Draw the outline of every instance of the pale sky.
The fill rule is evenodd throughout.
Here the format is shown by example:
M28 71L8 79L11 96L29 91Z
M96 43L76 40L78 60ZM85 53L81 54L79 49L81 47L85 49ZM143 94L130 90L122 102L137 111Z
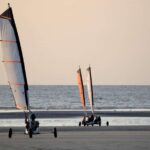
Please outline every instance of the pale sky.
M15 19L21 42L29 85L37 84L64 85L77 84L76 77L76 71L80 65L85 83L86 78L86 69L90 64L92 68L93 84L102 85L126 85L143 84L150 85L150 0L9 0L10 3L13 9ZM7 80L5 71L2 61L0 64L0 84L7 84ZM0 13L2 13L7 7L8 0L0 0ZM2 60L2 51L0 47L0 60Z

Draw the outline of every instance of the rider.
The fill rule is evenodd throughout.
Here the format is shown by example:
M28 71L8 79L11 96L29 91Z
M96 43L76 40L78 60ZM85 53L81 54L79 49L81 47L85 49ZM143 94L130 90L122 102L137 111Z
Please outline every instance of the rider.
M39 126L39 122L34 120L36 119L36 117L34 113L32 113L29 118L25 115L25 122L27 131L29 131L30 128L33 132L36 131L36 130Z
M93 114L88 118L88 122L92 122L94 119L94 115Z

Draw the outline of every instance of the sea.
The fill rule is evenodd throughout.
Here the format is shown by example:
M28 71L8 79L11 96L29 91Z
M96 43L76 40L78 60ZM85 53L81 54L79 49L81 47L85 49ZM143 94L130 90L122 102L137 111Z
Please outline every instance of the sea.
M97 85L93 87L94 103L94 109L97 110L133 110L131 111L138 110L150 110L150 86L146 85L145 86L141 85ZM66 111L78 110L82 110L82 106L81 106L79 94L78 87L74 85L33 85L29 87L29 102L32 110L40 110L47 111L51 110L55 111L56 110ZM106 121L109 121L111 125L150 125L150 121L149 117L102 117L102 125L105 125ZM12 111L16 111L15 105L11 91L9 86L4 85L0 85L0 112L11 110ZM72 126L77 125L81 118L77 117L78 118L72 118L44 118L40 120L43 127L44 126ZM23 119L0 119L0 126L6 126L10 125L17 126L23 126L24 122ZM86 106L89 111L90 107L88 100L87 90L85 85L84 89L85 89Z

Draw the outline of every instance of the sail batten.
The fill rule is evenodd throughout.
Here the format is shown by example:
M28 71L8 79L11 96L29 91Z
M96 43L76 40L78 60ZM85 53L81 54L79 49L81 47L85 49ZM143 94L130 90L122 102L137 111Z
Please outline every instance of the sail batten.
M0 15L0 18L7 19L7 20L11 20L11 18L9 17L4 16Z
M18 41L6 40L0 40L0 42L8 42L13 43Z
M87 69L87 85L88 95L89 101L91 108L92 113L94 113L94 105L93 92L92 78L91 72L91 68L90 65Z
M21 61L15 60L4 60L1 62L8 63L21 63Z
M25 83L19 83L8 81L10 84L19 85L23 85L24 87Z
M2 48L3 54L3 61L6 71L7 77L8 75L8 80L10 87L12 91L15 102L16 108L24 110L28 110L29 109L28 90L28 86L25 69L24 61L22 51L18 34L16 26L13 15L12 9L10 6L5 12L0 15L0 35L1 33L0 43Z

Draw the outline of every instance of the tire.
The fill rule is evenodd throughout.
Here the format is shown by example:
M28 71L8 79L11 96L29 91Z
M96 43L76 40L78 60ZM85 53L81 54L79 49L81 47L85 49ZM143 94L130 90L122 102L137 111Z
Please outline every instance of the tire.
M54 137L57 138L57 130L58 129L54 128Z
M79 128L81 126L81 122L79 122Z
M33 132L32 134L32 129L29 129L29 138L32 138Z
M9 130L8 137L11 138L12 136L12 129L10 128Z

